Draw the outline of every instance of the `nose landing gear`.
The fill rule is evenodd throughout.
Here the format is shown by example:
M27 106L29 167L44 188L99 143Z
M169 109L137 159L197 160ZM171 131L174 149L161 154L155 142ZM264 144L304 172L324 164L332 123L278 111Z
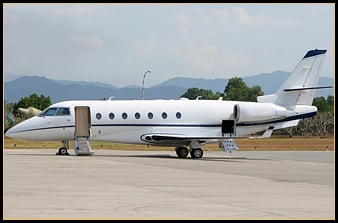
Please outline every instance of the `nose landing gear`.
M56 154L57 155L69 155L68 148L69 148L69 144L68 140L62 140L61 143L62 141L62 146L58 151Z

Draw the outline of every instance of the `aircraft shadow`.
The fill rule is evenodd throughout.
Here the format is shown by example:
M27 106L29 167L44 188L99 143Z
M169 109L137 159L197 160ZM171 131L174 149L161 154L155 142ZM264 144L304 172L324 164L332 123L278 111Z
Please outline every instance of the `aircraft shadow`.
M182 158L175 156L167 154L163 154L139 155L113 155L99 154L95 156L109 157L113 157L128 158L128 157L143 158L167 159L186 160L205 161L221 161L238 162L244 160L268 160L270 159L258 158L238 157L208 157L206 156L202 158L198 159L192 158L190 157Z
M173 155L167 154L157 154L137 155L117 154L113 155L105 154L83 155L80 155L71 154L64 156L67 157L99 157L130 158L132 157L137 158L144 158L165 159L169 159L184 160L205 161L216 161L239 162L245 160L269 160L271 159L262 158L240 157L210 157L206 156L199 159L192 158L189 156L185 158L181 158ZM46 156L50 157L51 156L57 156L62 157L62 155L57 155L54 153L47 154L45 153L11 153L6 155L11 156Z

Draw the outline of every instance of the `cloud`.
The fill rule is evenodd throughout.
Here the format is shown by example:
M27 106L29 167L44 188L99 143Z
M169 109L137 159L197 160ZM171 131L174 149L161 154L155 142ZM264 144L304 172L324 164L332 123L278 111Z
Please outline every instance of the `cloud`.
M147 36L146 35L144 39L136 39L131 41L131 45L134 49L135 46L135 49L133 50L137 51L139 50L141 55L148 55L152 53L155 49L157 44L157 38L156 34L152 33L148 33Z
M104 9L105 5L87 4L57 4L56 7L55 7L51 9L51 13L55 15L72 16L72 17L77 16L85 17L88 16L98 16L103 14Z
M185 34L188 33L189 30L192 23L192 19L185 15L180 15L176 16L176 19L175 19L177 23L181 34Z
M330 47L332 53L328 54L329 60L325 61L324 69L331 69L325 73L329 75L333 73L334 41L334 6L311 4L309 8L299 4L291 5L283 4L144 4L120 4L4 4L4 41L5 71L13 73L18 72L39 72L45 75L53 73L74 79L81 77L93 78L92 73L101 73L99 78L124 84L132 84L138 77L132 79L132 75L142 73L143 69L151 68L162 75L153 75L148 81L163 81L164 74L185 76L190 75L202 76L209 73L211 77L227 74L248 74L271 71L282 64L290 65L289 54L301 54L306 50L313 47ZM113 80L111 70L124 74Z
M191 65L193 69L198 70L202 74L206 72L215 74L221 70L226 72L226 70L231 71L238 70L239 68L248 67L250 63L248 58L240 51L220 51L217 46L209 45L202 46L191 46L185 49L184 53L184 57L187 63L187 64Z
M235 13L235 18L239 20L238 21L242 24L247 25L253 24L258 18L257 16L252 16L247 13L243 8L238 7L234 7L233 9L234 15Z
M223 9L212 9L190 10L183 11L173 19L170 22L174 21L178 31L178 34L186 37L189 36L189 37L194 36L194 38L199 38L207 36L210 37L214 35L222 35L230 31L235 32L251 25L260 25L260 22L264 22L264 16L260 15L250 15L244 8L238 7L231 7Z
M74 6L70 9L73 11L80 14L90 14L94 12L95 12L95 8L93 7L91 6L93 5L78 5Z
M53 15L54 14L59 15L64 15L66 12L66 8L61 8L59 7L52 10Z
M186 34L190 32L195 32L193 31L199 28L203 28L214 24L211 23L213 23L212 18L209 17L209 15L205 15L204 13L200 13L196 14L186 13L188 14L181 14L176 16L175 19L168 21L170 22L174 21L176 24L181 34Z
M86 47L95 48L104 48L104 41L101 39L97 37L89 36L72 36L70 40L73 43L81 45Z
M205 26L212 25L212 21L209 17L205 16L200 16L199 18L199 22L200 26Z
M213 11L213 15L214 13L217 17L224 18L228 17L228 13L229 14L227 11L229 10L221 9L217 9Z

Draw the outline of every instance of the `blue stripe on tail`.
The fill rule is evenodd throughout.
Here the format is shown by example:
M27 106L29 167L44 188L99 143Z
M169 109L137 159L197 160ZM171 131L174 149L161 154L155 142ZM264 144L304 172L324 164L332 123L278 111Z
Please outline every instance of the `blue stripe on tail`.
M322 50L314 49L316 50L312 50L308 51L304 57L305 58L314 56L326 53L327 50Z

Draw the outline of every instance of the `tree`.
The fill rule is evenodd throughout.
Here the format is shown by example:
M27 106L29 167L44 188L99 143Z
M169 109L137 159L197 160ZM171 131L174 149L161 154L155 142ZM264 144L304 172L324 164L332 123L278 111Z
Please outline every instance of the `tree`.
M322 111L323 112L328 111L329 108L328 103L324 97L322 96L323 97L318 97L314 98L312 105L317 107L318 111Z
M222 96L218 93L213 93L212 90L208 90L196 88L189 88L181 97L187 98L193 100L200 96L202 98L200 99L210 100L214 100L219 98Z
M296 135L309 136L325 136L331 134L333 134L334 120L333 113L329 112L321 112L316 115L316 116L306 119L300 120L298 125L294 127L293 126L293 130Z
M248 97L248 101L255 102L257 102L257 96L261 96L265 93L263 93L260 86L256 85L254 85L254 86L250 88L249 94Z
M327 98L328 105L329 109L329 111L333 112L334 110L334 96L330 95L328 95Z
M19 113L18 112L18 108L23 108L32 107L36 108L40 110L44 110L46 108L51 105L51 100L49 96L47 97L41 94L39 97L35 92L28 97L25 97L21 98L18 102L14 104L13 109L13 113L16 117Z
M261 90L261 86L256 85L251 88L249 88L242 78L238 77L234 77L229 79L228 83L225 88L224 93L224 99L228 100L241 101L250 101L254 102L257 101L257 96L260 96L264 94Z
M330 95L326 97L328 98L326 100L323 96L314 98L312 105L317 107L318 111L321 112L333 112L334 110L334 97Z
M4 103L4 112L3 119L4 129L5 131L11 126L14 124L15 120L13 113L12 114L13 108L13 103L6 103L6 100Z

